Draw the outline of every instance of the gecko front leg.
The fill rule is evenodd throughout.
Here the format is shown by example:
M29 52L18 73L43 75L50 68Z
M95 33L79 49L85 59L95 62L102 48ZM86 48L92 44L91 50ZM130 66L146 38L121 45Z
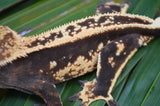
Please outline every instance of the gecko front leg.
M83 106L87 106L91 103L96 100L101 99L105 100L109 106L117 106L117 104L115 100L113 98L111 94L111 93L116 81L122 70L122 69L130 58L134 55L138 48L144 45L152 39L152 36L145 36L138 34L128 34L130 35L125 35L125 36L119 39L115 40L108 44L109 45L104 46L99 54L99 56L97 68L97 78L90 82L84 82L82 91L76 94L72 97L70 99L74 101L74 100L78 99L82 99L82 101L81 105Z

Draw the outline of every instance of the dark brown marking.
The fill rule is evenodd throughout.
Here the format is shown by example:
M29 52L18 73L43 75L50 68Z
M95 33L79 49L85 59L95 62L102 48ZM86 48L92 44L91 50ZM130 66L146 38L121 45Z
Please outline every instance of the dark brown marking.
M97 65L97 64L95 64L94 66L96 69Z
M12 55L10 54L12 53L8 52L8 49L12 49L14 46L18 46L16 45L15 36L13 35L14 34L10 32L5 35L2 36L4 36L3 39L0 39L0 47L1 45L0 50L0 61L1 61L6 58L8 58ZM6 53L4 56L3 53Z
M57 37L59 38L63 37L63 35L61 31L59 31L59 33Z
M68 26L66 29L67 32L69 32L69 36L73 36L72 32L74 32L74 30L75 26L71 25L72 26Z
M92 66L90 65L87 67L90 68Z
M85 27L85 25L88 29L90 26L90 25L96 23L94 18L89 18L91 19L86 19L85 21L77 23L79 25L83 27Z
M117 5L111 5L109 6L112 11L110 11L111 13L115 11L120 12L121 11L121 7Z
M77 34L83 30L81 29L80 29L76 31L76 35Z
M13 34L11 33L7 33L6 35L2 35L4 36L3 39L0 39L0 45L2 45L1 48L4 46L5 47L6 42L8 46L9 44L10 47L14 46L14 44L10 44L12 43L7 40L12 39L13 42L15 39Z
M122 16L114 16L114 21L115 23L120 22L123 24L135 23L148 24L152 24L148 21L144 21L143 19L134 18L130 18Z
M54 38L59 38L63 37L63 35L61 31L60 30L58 34L56 33L50 33L50 36L45 38L43 39L45 40L37 40L33 42L29 45L27 46L30 48L38 45L38 43L42 45L44 45L49 42L51 41L49 40L54 41L56 39Z
M111 5L105 6L105 4L104 3L100 3L96 8L101 14L107 13L120 12L121 11L121 7L118 5Z
M103 23L109 18L105 16L101 16L98 21L98 23Z

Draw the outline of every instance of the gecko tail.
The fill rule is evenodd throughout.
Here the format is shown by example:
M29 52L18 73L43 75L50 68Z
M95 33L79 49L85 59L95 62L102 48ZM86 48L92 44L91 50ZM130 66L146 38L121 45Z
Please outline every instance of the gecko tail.
M4 26L0 26L0 66L5 65L5 62L3 61L8 61L6 60L13 56L13 53L14 55L16 51L19 46L21 38L21 36L19 35L14 31L9 28L10 27Z

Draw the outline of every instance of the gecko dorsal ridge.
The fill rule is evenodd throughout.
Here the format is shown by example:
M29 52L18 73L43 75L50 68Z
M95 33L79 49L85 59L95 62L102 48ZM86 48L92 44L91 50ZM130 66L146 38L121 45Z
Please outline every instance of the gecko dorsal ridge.
M151 24L155 21L145 16L133 15L129 14L125 14L107 13L109 14L104 14L91 16L69 23L46 32L42 33L37 36L32 37L19 37L20 41L16 44L20 45L21 48L17 49L15 52L16 55L14 55L7 57L7 58L0 61L0 66L2 66L18 58L27 56L27 54L41 50L58 46L63 45L70 42L74 42L78 40L84 39L91 36L109 31L115 30L124 29L128 27L133 27L154 29L158 27L155 24L153 27ZM107 17L107 19L103 18L105 19L105 21L101 21L102 17ZM87 21L91 19L93 20L91 21ZM13 32L15 32L11 30L12 29L8 29L10 30ZM149 28L148 24L152 26L150 26ZM127 21L124 20L128 19L127 20ZM132 22L133 20L133 24Z

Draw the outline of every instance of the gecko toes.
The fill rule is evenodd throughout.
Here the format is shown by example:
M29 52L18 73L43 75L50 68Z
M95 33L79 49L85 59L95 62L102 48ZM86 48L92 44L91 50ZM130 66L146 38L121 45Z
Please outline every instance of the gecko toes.
M84 80L85 81L79 80L79 83L82 88L84 87L84 84L88 81Z
M108 101L109 106L118 106L118 104L115 100L112 100Z
M79 99L79 93L77 93L75 94L69 98L69 100L74 102L75 101Z
M94 87L96 87L97 81L95 78L93 81L79 81L81 85L82 87L83 85L83 88L80 92L75 94L68 99L71 101L76 101L78 99L82 100L81 104L78 106L89 106L89 104L90 104L94 101L101 99L105 100L109 106L118 106L117 102L116 102L110 94L106 96L104 96L101 94L96 94L96 90L98 90Z
M94 91L93 93L95 85L96 81L95 83L96 80L90 82L88 81L80 81L81 86L83 86L83 87L82 91L81 91L73 96L71 97L70 98L71 101L76 101L77 99L81 99L82 100L82 104L81 102L80 106L87 106L94 101L98 99L96 95L94 95Z

